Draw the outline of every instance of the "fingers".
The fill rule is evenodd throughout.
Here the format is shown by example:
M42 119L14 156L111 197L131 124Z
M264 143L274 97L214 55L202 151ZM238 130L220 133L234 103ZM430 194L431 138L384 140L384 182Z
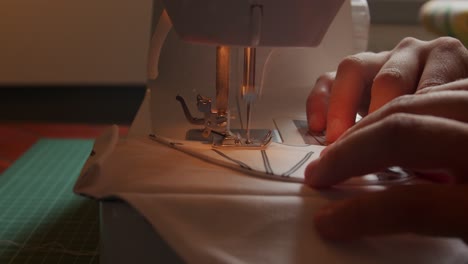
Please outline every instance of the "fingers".
M465 111L460 111L463 109L468 109L468 91L445 91L438 93L432 93L417 95L418 96L412 95L401 96L393 100L374 113L369 115L344 133L340 138L341 140L354 132L379 121L393 114L400 113L405 113L423 115L428 115L447 118L468 123L468 116Z
M467 75L467 70L468 54L466 49L460 41L453 38L445 37L443 38L439 38L431 42L427 47L428 53L424 69L421 75L418 86L418 90L424 89L424 88L436 86L452 82L461 78L465 78Z
M335 240L347 240L366 236L370 236L411 232L419 234L452 237L468 238L468 229L466 225L468 218L468 185L431 185L411 185L395 187L385 191L370 193L350 199L335 202L318 211L313 219L318 232L324 238Z
M410 169L423 170L438 170L445 169L459 181L466 180L465 155L464 150L468 148L468 125L460 122L438 117L407 114L394 114L380 121L365 127L348 136L328 147L326 153L308 165L305 174L305 183L311 186L319 188L329 186L340 182L354 176L358 176L382 170L391 166L399 166Z
M336 72L331 72L325 74L318 78L318 79L307 99L306 108L307 118L308 122L309 130L315 132L323 132L326 128L326 119L328 111L328 102L331 88L333 84L335 78Z
M345 131L353 125L355 116L358 111L362 112L362 107L366 108L366 112L372 113L398 96L412 94L418 90L423 91L432 87L455 81L468 75L468 53L466 49L458 40L447 37L443 37L430 42L420 41L413 38L407 38L400 42L398 46L390 52L374 53L363 53L348 57L340 63L334 81L327 84L331 89L327 89L328 112L327 117L323 122L324 110L315 116L310 109L309 113L311 129L315 131L319 130L326 126L328 143L332 143Z
M326 138L328 142L333 142L345 131L354 124L356 115L362 102L362 98L366 96L367 89L371 84L375 76L385 62L387 61L389 53L386 52L382 53L361 53L344 59L340 64L337 71L335 80L332 87L329 102L329 108L327 118L327 129Z
M399 96L407 94L412 94L417 90L421 90L425 88L445 84L467 76L467 70L468 54L466 49L462 43L458 40L453 38L445 37L430 42L426 42L411 38L404 38L392 52L388 60L383 66L376 76L371 91L371 99L369 108L369 112L373 112L393 99Z
M366 53L348 57L339 65L336 76L317 82L316 90L311 93L307 102L309 126L313 131L327 130L327 139L329 143L339 140L327 148L320 157L307 166L305 183L314 187L326 187L350 178L382 170L391 166L399 166L417 171L434 171L454 177L457 183L468 183L468 174L464 150L468 148L468 117L465 110L468 103L468 79L459 80L468 76L468 51L460 42L452 38L441 38L427 43L409 38L402 41L393 51L378 54ZM465 226L468 219L468 185L421 185L417 186L404 186L335 203L317 213L315 223L320 234L331 239L346 239L369 235L379 235L404 232L415 232L421 234L449 236L461 234L464 239L468 239L468 230ZM353 127L356 113L363 108L371 114ZM401 96L414 93L418 95Z
M393 50L391 56L383 66L375 77L371 90L371 97L369 111L371 113L395 98L402 95L409 94L413 94L416 90L420 74L423 68L425 59L423 49L425 42L417 40L413 38L406 38Z

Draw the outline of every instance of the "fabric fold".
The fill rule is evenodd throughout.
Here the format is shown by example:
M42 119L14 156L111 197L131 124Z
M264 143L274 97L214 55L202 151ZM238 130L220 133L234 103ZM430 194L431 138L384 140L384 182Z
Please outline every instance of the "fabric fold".
M303 167L302 161L311 151L303 148L292 166L282 168L277 166L272 151L258 152L259 164L254 165L243 160L250 167L270 168L263 172L264 178L244 173L248 170L222 157L223 162L230 163L235 169L214 164L188 154L169 145L156 142L148 137L131 138L117 141L118 133L115 129L96 141L94 152L86 164L75 186L74 192L97 199L118 198L126 202L136 209L186 263L408 263L453 263L464 263L468 256L468 250L465 244L457 239L446 239L407 235L360 240L353 243L333 243L322 241L315 231L312 221L315 212L330 201L359 192L381 190L383 186L369 186L347 185L321 192L309 188L298 182L280 181L270 177L267 170L279 173L293 171L292 176ZM242 159L239 154L227 153L232 159ZM219 156L214 150L206 149L210 155Z

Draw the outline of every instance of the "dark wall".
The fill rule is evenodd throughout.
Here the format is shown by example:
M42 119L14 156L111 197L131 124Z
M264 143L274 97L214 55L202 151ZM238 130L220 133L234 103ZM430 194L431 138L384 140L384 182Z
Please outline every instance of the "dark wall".
M0 121L27 121L50 122L79 123L129 124L131 123L141 103L145 93L145 84L138 85L99 85L45 86L0 86Z

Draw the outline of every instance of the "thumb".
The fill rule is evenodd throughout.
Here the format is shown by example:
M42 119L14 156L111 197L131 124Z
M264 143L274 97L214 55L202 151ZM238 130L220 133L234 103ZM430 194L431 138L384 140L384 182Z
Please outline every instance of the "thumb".
M331 203L317 212L314 218L314 222L318 232L324 239L339 240L348 240L366 236L373 236L411 232L418 234L453 237L459 237L467 241L468 235L468 185L427 185L417 185L399 186L380 192L369 193L353 198Z

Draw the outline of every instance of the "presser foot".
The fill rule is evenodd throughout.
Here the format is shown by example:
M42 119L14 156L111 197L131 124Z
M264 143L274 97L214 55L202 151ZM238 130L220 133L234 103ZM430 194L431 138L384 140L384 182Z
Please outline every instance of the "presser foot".
M197 105L199 112L204 114L204 118L197 118L192 116L185 101L181 96L177 96L176 100L180 102L185 116L188 122L195 125L203 125L204 129L201 132L201 140L204 141L211 138L213 147L218 148L261 149L265 149L271 142L273 138L273 134L271 130L249 130L249 135L241 136L241 134L245 134L245 131L237 130L231 130L229 126L229 112L212 111L211 106L212 102L209 97L198 95L197 98ZM193 134L188 137L193 139ZM197 135L196 138L200 138Z
M239 133L237 134L230 133L226 135L218 135L220 134L213 135L213 144L212 144L214 148L225 148L246 149L251 150L266 149L271 142L273 137L271 132L273 131L269 130L264 137L260 139L251 138L248 140L245 138L241 137Z

